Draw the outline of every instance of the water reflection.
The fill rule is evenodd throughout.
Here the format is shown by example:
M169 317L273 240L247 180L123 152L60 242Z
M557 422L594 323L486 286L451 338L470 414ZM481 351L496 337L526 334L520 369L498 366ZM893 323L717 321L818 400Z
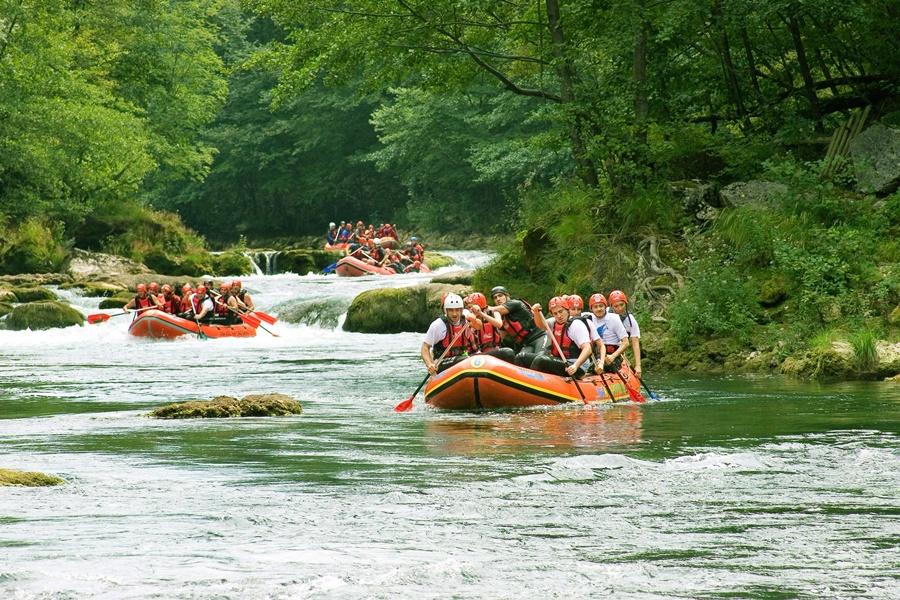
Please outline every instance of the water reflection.
M554 409L542 409L472 415L442 415L425 423L425 444L432 454L484 455L529 453L535 451L567 452L574 450L596 452L623 452L641 443L643 414L639 406L631 404L589 409L558 408Z

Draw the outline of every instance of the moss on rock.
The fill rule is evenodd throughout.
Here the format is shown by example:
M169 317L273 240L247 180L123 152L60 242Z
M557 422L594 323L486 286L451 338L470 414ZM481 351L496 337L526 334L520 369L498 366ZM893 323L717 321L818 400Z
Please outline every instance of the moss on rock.
M52 302L33 302L16 306L6 319L6 328L13 330L44 330L54 328L61 328L84 324L85 317L81 312L63 303L54 301Z
M294 273L300 275L305 275L310 272L322 271L326 267L334 263L342 257L343 253L331 251L308 249L293 249L280 252L275 256L275 270L278 272L285 272Z
M460 285L471 286L473 278L474 272L473 270L457 270L433 277L431 281L433 283Z
M14 308L13 304L6 302L0 302L0 317L4 316L10 313Z
M435 270L456 264L456 260L448 256L436 253L426 252L423 262L432 270Z
M449 292L465 295L471 293L471 289L449 284L425 284L398 289L386 288L365 291L354 298L347 312L347 317L343 326L344 330L363 333L425 332L432 321L442 314L440 301L443 294Z
M133 293L132 295L125 297L118 295L110 298L106 298L100 302L99 307L101 309L117 309L125 307L133 297Z
M219 276L242 276L254 273L252 261L241 252L231 250L220 254L212 255L213 274Z
M82 282L65 284L60 286L60 289L80 289L83 295L89 297L111 297L119 293L128 291L124 285L116 283L101 281L95 282Z
M13 291L4 289L5 290L0 290L0 302L9 303L17 303L18 299Z
M146 416L154 418L173 419L196 418L214 418L274 416L284 416L302 413L302 407L298 402L289 396L282 394L275 393L271 394L254 394L246 396L240 400L229 396L219 396L209 401L191 401L167 405L154 410Z
M23 303L49 301L57 300L58 296L51 290L41 287L30 287L26 288L17 288L13 290L18 302Z
M6 469L0 469L0 486L20 486L35 487L60 485L66 483L63 479L37 472L29 472Z

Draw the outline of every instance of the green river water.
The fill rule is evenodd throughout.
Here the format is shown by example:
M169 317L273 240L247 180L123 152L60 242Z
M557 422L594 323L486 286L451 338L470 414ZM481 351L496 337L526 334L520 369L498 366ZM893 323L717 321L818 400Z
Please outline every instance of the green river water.
M773 378L718 378L655 373L649 361L644 376L661 401L587 409L551 409L482 413L450 413L424 409L421 395L410 413L393 412L425 376L418 354L422 334L364 335L313 325L278 323L254 339L152 341L130 338L126 316L94 326L45 332L0 332L0 467L59 475L68 483L52 488L0 488L0 599L397 598L900 598L900 387L883 383L810 384ZM378 285L411 285L425 277L345 279L317 276L254 276L245 281L261 308L271 313L311 300L346 306L357 292ZM287 393L302 402L305 414L290 418L162 421L141 416L159 405L190 399L269 392ZM86 313L95 312L99 298L71 298Z

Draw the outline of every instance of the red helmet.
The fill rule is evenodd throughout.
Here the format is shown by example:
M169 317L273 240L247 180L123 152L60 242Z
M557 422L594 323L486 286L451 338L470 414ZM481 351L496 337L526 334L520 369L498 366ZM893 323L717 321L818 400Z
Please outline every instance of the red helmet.
M220 292L221 291L226 291L224 292L230 291L231 287L228 283L222 283L219 287Z
M201 285L197 287L196 292L198 295L202 296L206 294L207 292L207 288L203 285Z
M414 261L413 264L414 267L419 267L421 266L421 262L419 261Z
M592 308L595 304L602 303L603 305L607 305L607 301L603 294L599 293L594 293L596 294L591 295L589 300L589 304Z
M548 303L548 307L551 312L557 308L563 308L567 310L569 309L569 302L567 296L558 296L550 299Z
M609 303L614 304L618 302L623 302L627 304L628 302L627 298L623 292L619 290L615 290L610 293L609 298Z
M231 286L234 287L242 287L242 284L240 280L236 279L232 281Z
M181 290L183 294L191 293L192 289L191 284L187 283L185 284L184 284Z
M485 309L487 306L486 297L482 293L478 292L473 292L469 297L471 303L479 306L480 308Z
M172 292L172 287L168 284L164 284L161 289L162 292L164 293L168 293Z
M584 303L581 297L577 295L569 295L568 298L570 309L575 310L582 310L584 307Z
M358 227L362 227L364 225L362 221L358 221L357 224Z
M147 287L148 287L149 291L154 292L158 292L159 288L159 286L156 282L153 282L149 283Z
M147 288L145 284L137 284L136 289L138 293L143 292L147 292Z

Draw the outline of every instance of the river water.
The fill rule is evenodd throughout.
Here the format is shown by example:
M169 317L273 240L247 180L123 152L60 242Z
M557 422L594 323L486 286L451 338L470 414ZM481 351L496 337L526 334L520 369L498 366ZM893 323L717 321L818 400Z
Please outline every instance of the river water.
M656 374L649 362L644 377L662 401L589 409L568 408L485 413L446 413L423 408L421 395L410 413L394 413L392 407L409 396L426 373L418 356L422 334L361 335L318 323L278 323L251 339L153 341L130 338L126 316L102 324L44 332L0 332L0 467L56 474L68 483L53 488L0 488L0 599L386 598L899 598L900 568L900 389L883 383L809 384L773 378L713 378ZM277 316L310 302L335 306L340 313L363 288L419 284L426 276L351 279L286 274L245 278L259 308ZM299 399L305 412L297 417L167 421L143 418L152 409L170 402L273 391ZM86 313L96 312L100 298L69 298ZM484 255L459 253L459 260L478 263Z

